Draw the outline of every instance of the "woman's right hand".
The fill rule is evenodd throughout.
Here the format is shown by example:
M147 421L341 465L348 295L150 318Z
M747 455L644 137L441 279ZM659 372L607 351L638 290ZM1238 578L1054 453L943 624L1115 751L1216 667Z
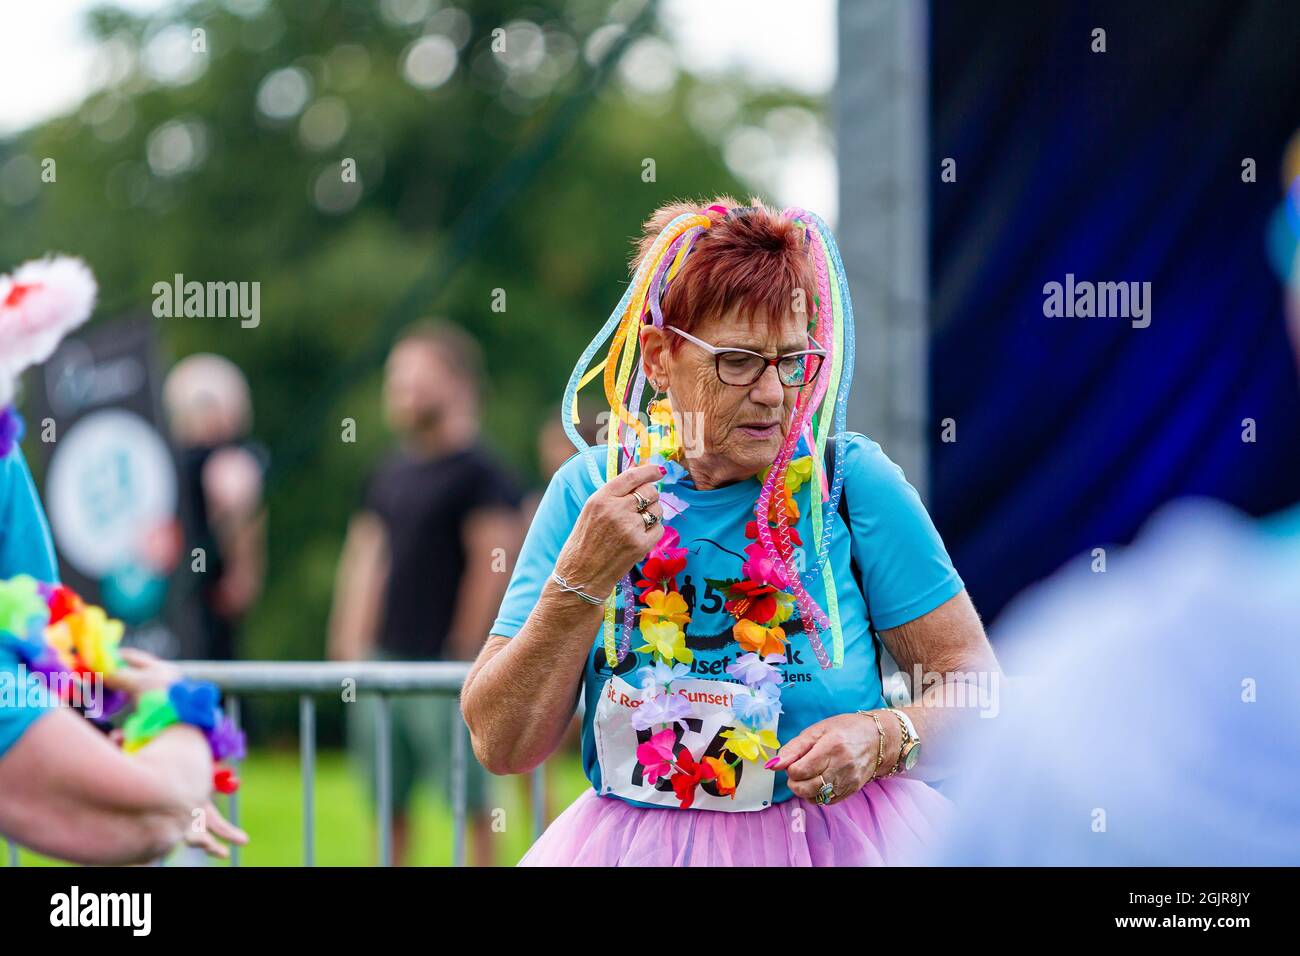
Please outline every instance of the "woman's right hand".
M106 675L104 679L105 686L128 693L131 697L136 698L147 691L166 688L182 679L182 674L175 665L136 648L121 648L120 655L124 666L111 675Z
M230 823L219 811L213 802L209 800L200 818L202 825L188 827L184 841L187 845L200 848L211 857L222 859L229 859L231 853L225 843L231 843L242 846L250 842L246 832Z
M656 484L665 471L656 464L644 464L629 469L607 482L588 498L556 562L556 571L571 584L582 587L587 593L602 597L610 593L621 578L657 545L664 533L663 516ZM653 513L658 520L648 528L637 506L636 493L651 503L645 513Z

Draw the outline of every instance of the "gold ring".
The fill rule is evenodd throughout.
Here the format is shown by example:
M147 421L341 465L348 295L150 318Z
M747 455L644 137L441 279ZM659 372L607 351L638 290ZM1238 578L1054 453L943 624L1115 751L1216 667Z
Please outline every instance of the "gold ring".
M659 520L658 516L652 512L642 512L641 514L646 530L651 530Z
M645 498L637 491L633 491L632 496L637 500L637 507L636 509L638 513L644 513L649 507L651 502Z

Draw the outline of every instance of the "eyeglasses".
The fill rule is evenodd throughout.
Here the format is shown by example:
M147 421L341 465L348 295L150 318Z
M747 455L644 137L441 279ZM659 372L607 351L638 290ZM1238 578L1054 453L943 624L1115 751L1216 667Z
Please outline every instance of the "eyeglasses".
M820 347L793 352L771 358L749 350L731 347L724 348L712 345L675 327L667 326L669 330L712 354L715 358L715 366L718 377L724 384L742 387L752 386L760 380L769 366L776 366L781 385L788 387L802 387L815 379L826 356L825 350ZM816 346L816 340L809 336L809 340Z

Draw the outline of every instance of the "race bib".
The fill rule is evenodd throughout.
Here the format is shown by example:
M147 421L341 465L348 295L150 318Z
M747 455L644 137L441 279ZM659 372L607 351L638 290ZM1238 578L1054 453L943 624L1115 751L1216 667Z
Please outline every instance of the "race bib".
M602 786L601 793L664 807L678 808L680 804L668 776L660 776L653 784L647 780L646 769L637 758L637 749L663 728L659 726L637 731L631 719L642 699L638 689L616 675L605 682L594 714L594 734ZM735 682L686 678L672 682L672 693L684 695L690 706L686 716L672 724L675 736L674 754L686 749L697 764L707 757L737 758L722 751L728 740L720 735L736 725L731 713L734 691L744 688ZM740 761L735 768L735 794L721 795L715 781L703 780L696 788L691 808L734 812L759 811L771 805L775 773L755 761ZM771 724L752 729L776 731L775 719Z

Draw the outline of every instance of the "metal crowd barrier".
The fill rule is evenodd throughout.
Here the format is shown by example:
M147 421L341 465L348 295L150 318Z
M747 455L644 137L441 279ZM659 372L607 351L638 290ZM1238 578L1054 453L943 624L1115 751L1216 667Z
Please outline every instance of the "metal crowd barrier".
M314 775L316 752L316 697L341 693L351 680L350 691L378 696L376 732L377 763L377 809L380 865L391 866L392 779L391 696L419 694L458 695L470 666L467 662L285 662L251 661L225 662L187 661L178 663L186 677L214 682L224 691L227 712L237 726L240 721L240 702L244 696L295 694L299 696L300 773L302 784L304 867L315 865ZM462 720L452 721L452 791L454 826L453 865L464 866L466 851L466 763L470 756L468 730ZM540 767L531 774L534 834L539 836L545 826L544 780ZM238 793L229 797L227 818L238 826L239 816ZM9 843L9 866L19 866L17 845ZM231 865L240 866L240 847L231 846Z

